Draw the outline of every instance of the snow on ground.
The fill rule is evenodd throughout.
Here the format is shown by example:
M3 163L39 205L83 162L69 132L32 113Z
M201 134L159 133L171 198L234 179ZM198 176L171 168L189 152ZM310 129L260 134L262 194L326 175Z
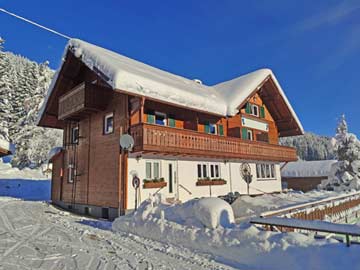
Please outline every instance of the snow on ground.
M149 200L141 205L137 212L117 219L113 222L113 231L131 233L165 243L170 243L192 249L199 253L206 253L211 255L219 261L240 269L300 269L340 269L360 269L360 262L358 258L359 246L346 247L335 240L316 240L312 237L297 233L281 233L264 231L245 222L228 228L219 227L215 229L204 228L204 224L196 224L189 225L185 222L179 222L167 218L166 212L174 212L167 208L182 208L182 206L167 206L159 200ZM185 204L184 209L190 211L189 206ZM189 205L196 206L196 202Z
M37 169L31 169L27 168L20 171L18 168L14 168L8 163L4 163L0 161L0 196L6 196L28 200L33 200L46 201L50 200L51 184L50 180L45 176L43 174L41 168Z
M45 180L41 181L35 180L13 179L0 179L0 196L5 196L27 200L40 201L49 201L51 193L51 184L50 180Z
M25 169L20 170L16 167L12 167L10 163L3 163L1 159L0 160L0 179L21 179L42 180L47 180L50 178L49 177L43 174L42 169L41 167L37 169L23 168Z
M286 193L274 194L266 194L259 196L254 197L246 196L241 196L231 205L232 207L237 221L243 221L258 216L263 212L291 206L298 204L319 200L334 196L338 196L339 194L335 192L325 191L320 191L315 190L305 193L298 191L290 191Z
M0 197L0 269L13 270L42 269L46 270L53 269L87 269L91 270L112 269L182 269L186 270L195 269L234 269L223 264L215 262L211 256L198 254L188 249L165 243L155 241L126 233L114 233L108 230L111 226L110 222L89 219L61 211L54 207L42 202L32 202Z

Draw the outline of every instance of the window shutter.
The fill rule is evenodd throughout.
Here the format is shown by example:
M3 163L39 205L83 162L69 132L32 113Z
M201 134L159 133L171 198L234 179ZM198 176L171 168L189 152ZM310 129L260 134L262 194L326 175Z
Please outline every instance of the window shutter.
M168 126L171 127L176 127L176 122L174 118L170 117L168 117Z
M210 123L209 122L205 122L205 127L204 125L205 133L210 133Z
M244 128L243 126L242 131L242 139L248 139L247 136L247 130L248 132L247 128Z
M154 124L155 122L155 116L151 114L147 114L147 123L149 123Z
M265 118L265 110L264 106L261 106L260 109L260 118Z
M223 136L224 134L223 125L218 125L219 131L219 135Z
M248 102L247 101L245 111L247 114L251 114L251 104Z

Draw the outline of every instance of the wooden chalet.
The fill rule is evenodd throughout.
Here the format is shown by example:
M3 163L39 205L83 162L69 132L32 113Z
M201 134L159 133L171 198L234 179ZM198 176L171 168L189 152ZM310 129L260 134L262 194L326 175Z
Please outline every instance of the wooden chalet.
M250 193L276 192L281 190L281 179L279 162L297 161L296 149L278 145L279 137L303 134L302 126L274 75L270 69L262 69L218 85L206 86L199 81L186 79L155 68L94 45L78 40L71 40L65 50L63 63L54 78L39 118L39 126L64 130L62 150L52 157L53 166L52 179L52 203L80 212L106 218L113 218L135 207L135 196L138 202L147 198L150 193L160 193L169 201L183 201L196 197L224 195L230 192L246 193L246 184L241 176L240 165L247 162L251 168L253 180L250 186ZM119 144L119 139L124 134L132 135L135 143L130 151L124 151ZM141 179L141 186L136 190L131 184L135 176Z

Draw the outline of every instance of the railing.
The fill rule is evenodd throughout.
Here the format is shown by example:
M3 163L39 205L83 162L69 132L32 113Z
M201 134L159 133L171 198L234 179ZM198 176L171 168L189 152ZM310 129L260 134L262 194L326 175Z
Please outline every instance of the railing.
M229 159L233 158L237 159L256 160L281 161L293 161L297 160L296 150L294 148L260 142L248 141L237 138L212 135L190 130L167 127L145 123L141 123L131 127L131 134L134 139L134 152L156 152L183 155L214 157Z
M293 218L307 220L322 220L341 221L345 218L349 211L356 210L360 207L360 192L356 192L354 193L348 194L324 199L320 200L296 205L272 211L263 212L260 216L263 217L280 217Z
M76 112L82 110L85 106L85 85L84 83L72 89L69 93L68 93L64 95L59 98L59 103L58 118L60 119L64 119L68 116L71 115Z
M83 83L70 90L70 91L59 98L58 119L62 120L70 118L82 118L82 113L85 115L90 112L94 112L104 110L110 99L112 91L108 88L89 83Z

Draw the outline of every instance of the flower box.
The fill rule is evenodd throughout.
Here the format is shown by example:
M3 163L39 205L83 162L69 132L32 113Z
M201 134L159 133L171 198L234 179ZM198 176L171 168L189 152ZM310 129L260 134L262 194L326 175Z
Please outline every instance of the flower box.
M144 189L155 188L161 188L167 186L167 183L163 181L146 181L148 182L144 182L143 187Z
M206 179L198 179L197 183L196 181L196 186L204 186L221 185L225 185L227 182L225 180L221 179L216 179L212 180Z

